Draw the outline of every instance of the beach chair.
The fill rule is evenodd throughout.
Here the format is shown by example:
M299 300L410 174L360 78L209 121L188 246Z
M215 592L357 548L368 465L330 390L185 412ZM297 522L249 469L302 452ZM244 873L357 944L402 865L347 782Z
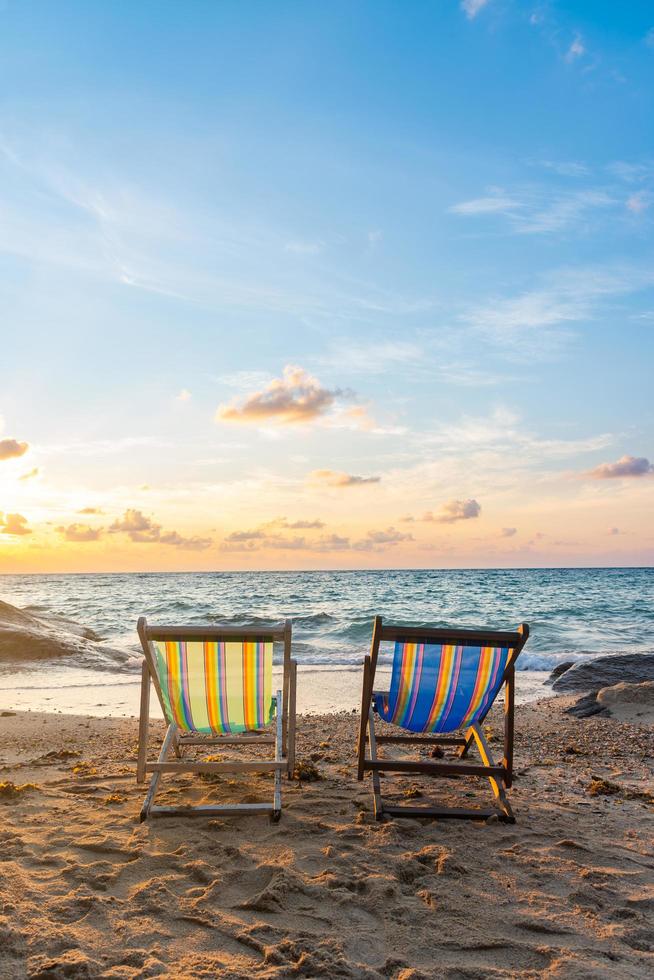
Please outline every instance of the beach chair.
M148 772L153 774L140 814L141 822L149 816L186 815L215 816L267 813L277 822L281 814L281 778L284 771L292 779L295 763L296 660L291 659L291 623L236 628L228 627L197 627L149 626L142 616L137 627L143 650L139 737L136 782L143 783ZM162 773L221 773L274 772L273 804L260 803L192 806L153 806ZM274 757L263 759L252 758L221 761L183 758L186 746L274 747ZM157 762L147 762L150 687L152 682L168 726ZM283 645L283 689L273 696L272 685L273 644L277 642ZM274 720L274 735L265 730Z
M436 629L383 624L381 617L375 617L370 655L365 658L358 752L358 780L369 770L372 774L375 817L427 817L485 819L495 815L502 821L514 823L515 819L504 790L511 786L513 770L514 712L514 681L515 663L529 636L529 626L523 623L516 631ZM429 776L471 776L488 778L497 804L494 809L454 808L429 806L389 805L382 801L380 777L382 773L422 774ZM501 763L495 763L481 726L502 688L504 692L504 755ZM453 747L456 754L453 759L395 759L378 757L378 747L393 744L426 748ZM395 642L390 691L386 694L373 689L380 644L385 641ZM404 730L409 734L375 734L375 713L384 721ZM482 763L466 761L473 742L478 751Z

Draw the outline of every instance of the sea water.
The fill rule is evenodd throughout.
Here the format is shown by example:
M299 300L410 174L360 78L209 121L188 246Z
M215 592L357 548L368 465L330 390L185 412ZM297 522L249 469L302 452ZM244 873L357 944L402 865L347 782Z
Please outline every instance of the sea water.
M0 599L38 615L58 614L93 629L106 645L131 654L122 663L108 656L104 670L116 685L133 683L141 661L135 627L140 614L155 624L241 624L293 619L293 652L301 668L317 667L321 669L358 667L369 646L373 616L380 615L388 622L440 627L512 629L523 621L531 625L530 641L516 666L544 680L557 663L605 654L654 650L654 568L597 569L405 570L282 572L153 573L0 576ZM104 666L79 662L50 664L49 675L53 684L95 688ZM43 677L43 663L15 664L1 662L0 690L15 686L23 671ZM80 689L76 698L81 710L90 708ZM382 651L380 663L391 662L391 648ZM77 703L73 689L67 700Z

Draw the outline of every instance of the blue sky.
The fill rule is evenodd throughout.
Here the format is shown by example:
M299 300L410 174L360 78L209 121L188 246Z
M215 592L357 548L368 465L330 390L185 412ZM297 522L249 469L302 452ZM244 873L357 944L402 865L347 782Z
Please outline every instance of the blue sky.
M654 146L654 11L649 3L533 3L502 0L426 3L1 3L0 7L0 282L3 312L0 492L0 569L64 569L651 563L653 553L651 376L654 323Z

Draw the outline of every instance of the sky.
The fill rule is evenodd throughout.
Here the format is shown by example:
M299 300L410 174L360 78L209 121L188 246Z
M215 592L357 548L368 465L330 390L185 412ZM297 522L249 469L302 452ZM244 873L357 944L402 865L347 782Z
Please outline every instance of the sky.
M651 565L654 558L654 144L654 9L650 2L492 0L276 2L0 0L0 572Z

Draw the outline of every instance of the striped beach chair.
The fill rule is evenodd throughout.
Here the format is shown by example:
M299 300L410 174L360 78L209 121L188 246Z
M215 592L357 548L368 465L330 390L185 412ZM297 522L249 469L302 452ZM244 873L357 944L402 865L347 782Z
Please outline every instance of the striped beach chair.
M486 819L492 816L513 824L515 819L505 792L512 784L514 724L514 681L515 663L529 636L529 626L523 623L516 631L433 629L383 624L381 617L375 617L370 655L365 658L358 752L358 779L363 779L366 770L372 773L375 816L414 817L424 816ZM382 801L380 773L422 774L430 776L472 776L488 778L497 804L493 809L390 805ZM498 695L504 687L504 756L500 764L495 763L481 726ZM377 748L389 744L429 747L445 746L454 749L455 757L451 759L380 758ZM379 692L374 689L376 667L381 642L395 643L390 692ZM375 715L385 722L402 729L409 734L375 734ZM481 763L465 761L473 744L477 747Z
M149 626L145 618L140 617L137 628L143 651L137 781L143 783L150 772L152 777L140 815L143 822L148 816L185 815L229 815L267 813L277 822L281 814L281 776L284 771L292 778L295 764L295 717L297 664L291 657L291 622L240 628ZM254 803L176 807L152 805L161 776L165 772L209 773L274 772L273 804ZM250 749L274 745L274 758L236 759L221 761L184 757L186 746L246 746ZM147 762L150 691L152 683L168 726L157 762ZM272 662L274 643L283 645L283 689L273 694Z

